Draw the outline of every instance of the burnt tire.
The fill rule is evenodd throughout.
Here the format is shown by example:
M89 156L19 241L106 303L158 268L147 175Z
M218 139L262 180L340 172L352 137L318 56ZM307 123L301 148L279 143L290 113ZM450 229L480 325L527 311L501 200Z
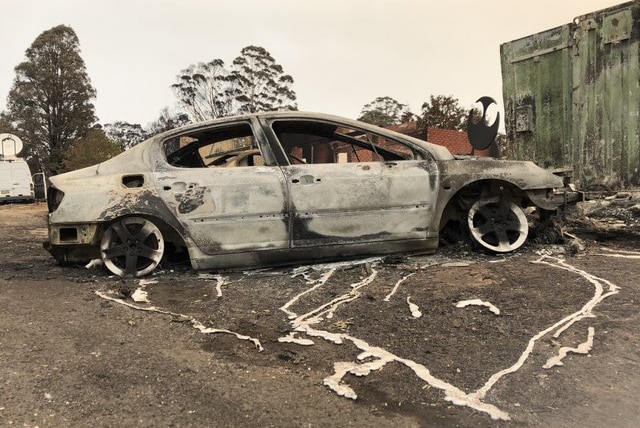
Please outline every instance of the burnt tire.
M100 245L100 254L105 266L113 274L123 277L141 277L149 274L158 266L164 254L165 243L161 231L151 220L141 217L125 217L112 222L103 235Z
M521 247L526 241L529 229L527 219L521 207L513 201L497 197L478 199L468 211L467 222L471 238L476 243L492 252L501 253L511 252Z

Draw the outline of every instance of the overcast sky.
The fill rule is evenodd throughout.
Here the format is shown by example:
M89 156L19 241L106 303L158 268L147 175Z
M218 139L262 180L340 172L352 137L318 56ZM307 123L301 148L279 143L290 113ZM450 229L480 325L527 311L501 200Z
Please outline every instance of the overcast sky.
M161 109L176 102L170 88L179 72L191 64L221 58L229 65L246 45L264 46L293 79L300 110L327 112L356 119L364 105L379 96L389 96L409 105L416 114L430 95L453 95L468 109L479 96L488 95L502 103L499 44L571 22L577 16L621 3L615 0L304 0L0 0L2 21L0 28L0 110L5 108L7 95L15 76L14 67L24 60L24 52L41 32L61 24L72 27L79 38L82 57L93 85L97 89L96 112L101 124L119 120L146 125L157 118Z

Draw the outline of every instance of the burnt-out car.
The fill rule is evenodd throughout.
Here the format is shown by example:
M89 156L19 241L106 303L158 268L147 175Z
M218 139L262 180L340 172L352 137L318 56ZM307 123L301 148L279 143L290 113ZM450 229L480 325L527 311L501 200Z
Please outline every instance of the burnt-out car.
M160 134L101 164L49 178L49 250L60 263L83 262L100 257L108 269L116 275L141 277L152 272L169 252L186 251L193 269L211 269L296 263L326 259L401 252L435 252L442 232L451 227L464 230L479 245L495 253L517 250L527 239L529 224L523 208L536 206L538 213L552 212L567 202L570 191L563 185L563 179L529 162L454 156L445 148L374 126L330 115L291 112L257 114L221 119L192 125Z

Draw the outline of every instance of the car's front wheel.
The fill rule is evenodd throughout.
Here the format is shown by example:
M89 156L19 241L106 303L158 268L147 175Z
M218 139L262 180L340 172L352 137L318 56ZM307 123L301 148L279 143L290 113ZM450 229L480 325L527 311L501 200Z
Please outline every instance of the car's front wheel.
M526 240L529 228L527 219L521 207L511 200L497 197L479 199L470 207L468 214L468 226L473 240L483 247L494 252L502 253L517 250Z
M125 217L112 222L103 235L100 246L101 257L108 270L121 277L142 277L152 272L158 265L163 257L165 243L160 229L150 220L140 217Z

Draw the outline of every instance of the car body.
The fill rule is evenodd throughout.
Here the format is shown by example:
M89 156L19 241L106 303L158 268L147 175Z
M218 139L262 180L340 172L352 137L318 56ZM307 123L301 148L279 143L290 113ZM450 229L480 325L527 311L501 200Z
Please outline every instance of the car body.
M272 112L226 118L190 125L160 134L103 163L49 178L49 243L45 245L59 262L80 262L100 257L111 272L123 276L142 276L152 272L169 250L186 249L193 269L213 269L271 265L400 252L435 252L443 230L459 222L481 246L496 252L513 251L522 245L529 229L522 208L533 205L541 212L551 212L566 203L573 195L561 178L529 162L453 156L446 148L368 124L329 115L298 112Z

